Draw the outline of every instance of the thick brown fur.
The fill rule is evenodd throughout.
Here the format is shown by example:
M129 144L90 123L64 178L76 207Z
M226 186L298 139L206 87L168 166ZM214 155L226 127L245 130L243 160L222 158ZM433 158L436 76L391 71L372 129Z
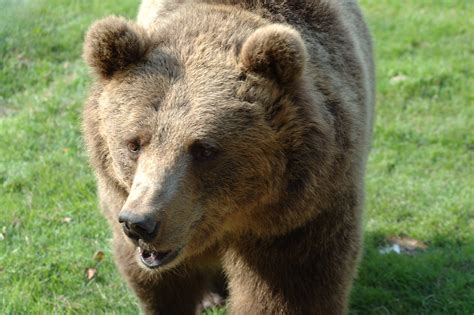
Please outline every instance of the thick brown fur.
M112 16L93 25L85 38L84 57L97 78L84 109L84 134L91 162L97 176L101 206L112 227L117 266L137 295L146 314L191 314L199 310L200 301L209 291L220 286L224 275L229 293L228 310L229 314L344 314L361 249L361 219L364 196L364 176L371 135L374 100L374 76L371 41L356 2L351 0L325 1L208 0L200 1L144 0L136 23ZM126 210L149 216L160 223L158 235L151 243L129 241L118 221L119 212ZM138 259L137 246L158 252L177 251L178 255L171 263L157 269L147 269ZM203 159L195 153L204 147L213 158ZM129 143L139 143L140 151L132 154L128 148Z
M97 70L98 74L105 79L110 78L116 71L123 70L132 64L144 58L151 45L148 37L143 29L132 23L127 22L124 18L116 17L111 17L106 20L96 22L92 27L88 35L89 41L95 44L84 46L84 57L88 62L89 66Z

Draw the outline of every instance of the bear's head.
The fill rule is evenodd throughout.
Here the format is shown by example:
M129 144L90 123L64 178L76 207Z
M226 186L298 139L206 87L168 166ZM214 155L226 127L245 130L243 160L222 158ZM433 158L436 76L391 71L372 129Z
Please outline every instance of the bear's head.
M227 233L253 232L258 233L277 233L293 222L303 219L302 214L285 214L283 208L289 204L290 195L303 186L309 175L297 165L303 157L293 155L299 150L309 156L314 154L303 137L309 129L318 129L323 136L325 125L306 124L301 128L301 121L317 114L309 113L296 103L305 103L304 71L307 58L305 46L298 32L287 26L268 22L249 14L237 13L227 9L199 6L170 16L147 30L124 18L110 17L93 24L85 39L84 58L96 77L98 137L106 148L100 148L108 176L128 196L121 209L117 209L116 220L122 224L125 232L137 247L138 257L150 268L172 265L188 256L200 252Z

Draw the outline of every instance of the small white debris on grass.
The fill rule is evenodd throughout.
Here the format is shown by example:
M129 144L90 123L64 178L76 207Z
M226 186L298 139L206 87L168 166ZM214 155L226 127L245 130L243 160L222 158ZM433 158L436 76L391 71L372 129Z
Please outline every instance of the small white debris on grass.
M397 254L404 254L413 255L420 251L425 251L428 247L424 242L412 238L406 237L390 237L386 240L389 244L379 249L379 253L383 255L393 252Z
M400 82L406 81L408 78L407 76L403 75L397 75L393 77L390 80L390 84L394 85L395 84L399 83Z
M390 252L395 252L396 254L400 254L401 252L400 246L398 244L394 244L392 245L386 246L380 249L379 248L379 253L384 255L385 254L392 253Z
M88 281L92 280L97 274L97 269L95 268L87 268L85 271L86 277Z

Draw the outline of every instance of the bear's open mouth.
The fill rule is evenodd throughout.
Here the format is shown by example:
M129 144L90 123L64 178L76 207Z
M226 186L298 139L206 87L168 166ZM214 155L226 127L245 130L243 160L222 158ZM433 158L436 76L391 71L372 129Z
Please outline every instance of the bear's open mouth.
M138 253L140 257L141 262L147 267L151 269L158 268L163 266L167 264L176 258L180 250L168 251L163 251L163 252L147 250L140 247L138 247Z

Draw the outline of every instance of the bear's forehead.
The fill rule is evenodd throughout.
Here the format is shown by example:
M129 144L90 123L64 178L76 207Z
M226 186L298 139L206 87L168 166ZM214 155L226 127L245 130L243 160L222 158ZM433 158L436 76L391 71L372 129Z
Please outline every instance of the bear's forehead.
M238 79L240 71L236 63L217 62L213 64L199 59L188 60L185 65L186 60L178 60L178 56L173 56L173 52L157 47L148 57L146 61L135 66L127 72L117 76L108 83L104 90L103 101L109 103L114 107L122 107L130 109L148 107L153 108L165 106L169 109L184 107L191 107L195 109L204 106L218 107L234 100L238 99L237 92L241 83Z
M155 92L149 94L145 97L134 92L126 94L109 92L103 94L101 117L107 127L115 130L120 134L127 130L123 137L128 139L132 135L152 135L154 142L159 143L173 140L179 142L189 138L200 138L219 139L230 132L238 132L253 125L262 114L258 107L245 103L234 97L226 97L225 95L208 97L204 93L190 95L181 88L178 81L177 86L171 88L163 95Z
M161 134L161 129L166 128L183 130L187 129L192 133L199 131L207 132L208 128L223 130L229 127L231 122L235 119L252 121L256 107L241 101L235 92L236 88L231 86L237 83L235 78L224 78L225 82L234 82L224 89L222 85L202 78L202 82L194 82L192 78L184 77L172 80L161 76L154 77L149 75L145 77L132 76L120 82L116 82L104 92L101 99L102 117L115 123L119 121L121 126L142 126Z
M198 60L202 63L208 61L208 62L217 61L223 56L230 57L235 59L237 51L245 38L249 36L255 29L267 23L260 17L224 6L219 7L204 5L186 4L181 6L172 14L159 17L153 26L149 31L158 46L165 47L177 53L182 61L187 64Z

